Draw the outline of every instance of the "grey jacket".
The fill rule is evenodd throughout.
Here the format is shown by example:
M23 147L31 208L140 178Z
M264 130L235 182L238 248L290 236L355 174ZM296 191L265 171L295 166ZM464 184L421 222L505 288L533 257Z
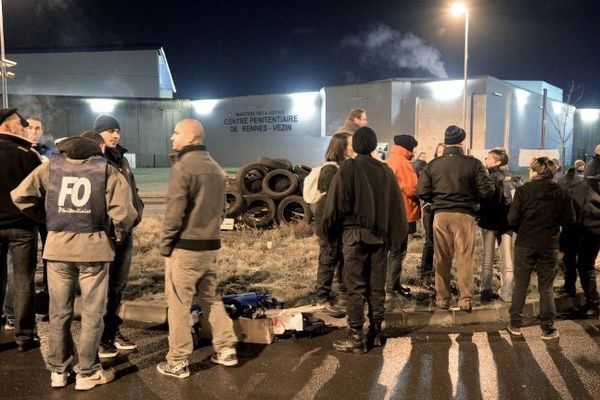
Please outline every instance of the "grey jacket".
M222 169L210 156L204 145L190 145L184 147L178 154L171 171L162 233L160 243L160 252L164 257L169 257L174 248L196 251L215 250L221 248L220 235L220 226L222 222L225 198L225 174Z

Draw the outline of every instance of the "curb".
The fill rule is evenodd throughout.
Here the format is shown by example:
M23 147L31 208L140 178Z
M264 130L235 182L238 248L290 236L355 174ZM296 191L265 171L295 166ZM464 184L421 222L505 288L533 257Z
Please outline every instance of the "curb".
M473 308L472 312L454 311L441 310L433 307L420 309L407 309L385 313L385 323L388 328L410 329L428 326L440 326L445 327L457 325L465 325L500 322L508 323L510 319L509 312L510 304L497 302L492 304ZM160 324L167 323L167 307L165 301L133 301L123 301L119 313L120 317L126 320ZM577 293L575 298L555 297L555 302L557 314L578 304L582 304L584 300L583 293ZM523 312L524 319L536 319L539 315L539 299L526 302ZM345 318L333 318L321 312L315 312L315 316L324 320L327 326L342 328L347 327Z

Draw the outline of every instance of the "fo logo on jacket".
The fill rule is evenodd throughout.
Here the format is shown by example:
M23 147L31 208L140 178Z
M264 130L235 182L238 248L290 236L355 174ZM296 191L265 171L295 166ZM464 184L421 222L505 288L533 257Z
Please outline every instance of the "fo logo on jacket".
M46 223L49 231L63 231L79 233L105 231L107 230L107 216L105 196L106 188L106 171L107 165L106 160L100 157L95 157L77 162L66 159L64 155L51 157L49 167L49 181L46 199Z
M58 204L59 207L64 207L66 198L69 195L71 203L76 207L84 207L90 199L92 186L90 181L88 178L82 177L64 176L62 180L61 188L59 193Z

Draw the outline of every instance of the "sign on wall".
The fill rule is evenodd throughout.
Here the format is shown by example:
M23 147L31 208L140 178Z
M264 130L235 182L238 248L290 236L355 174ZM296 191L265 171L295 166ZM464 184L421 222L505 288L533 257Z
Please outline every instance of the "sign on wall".
M273 132L291 132L294 127L298 124L300 120L298 114L290 114L283 110L273 110L261 111L251 111L235 112L229 113L227 118L225 118L223 122L228 131L232 133Z

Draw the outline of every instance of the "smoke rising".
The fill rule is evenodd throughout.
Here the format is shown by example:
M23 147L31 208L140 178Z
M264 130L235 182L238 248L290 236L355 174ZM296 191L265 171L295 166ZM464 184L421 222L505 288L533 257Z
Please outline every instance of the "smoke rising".
M351 48L359 50L361 64L376 66L384 66L414 70L422 70L440 78L447 78L448 76L441 58L441 53L436 49L426 44L422 39L411 33L403 34L385 25L381 24L372 29L344 39L340 45L344 48Z

